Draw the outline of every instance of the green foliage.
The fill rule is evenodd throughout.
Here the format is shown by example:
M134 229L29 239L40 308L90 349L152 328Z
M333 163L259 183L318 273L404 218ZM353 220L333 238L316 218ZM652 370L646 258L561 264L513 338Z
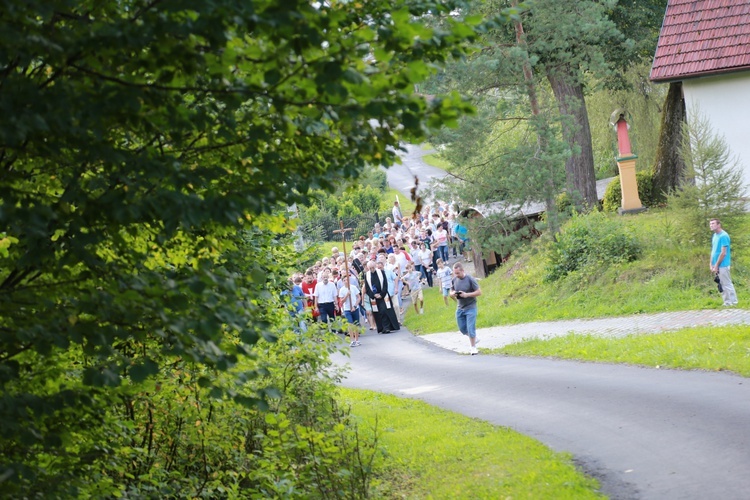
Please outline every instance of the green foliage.
M586 267L554 282L545 281L549 261L545 258L554 242L549 238L539 238L517 251L496 271L481 282L483 293L479 301L480 312L476 325L481 328L504 324L578 318L594 318L653 312L690 310L720 307L722 302L714 282L710 280L706 263L710 246L701 242L681 241L679 233L679 213L666 209L654 209L634 217L612 217L612 221L619 225L620 230L637 237L643 249L643 257L633 261ZM407 311L406 326L413 332L429 333L442 332L453 320L454 308L443 306L439 291L435 288L425 290L425 315L414 315ZM743 236L750 233L750 216L745 215L731 233L736 252L733 256L733 279L741 284L750 278L750 253L743 251L749 240Z
M598 268L607 264L621 262L629 262L638 258L642 251L641 245L635 237L622 229L618 223L601 212L594 212L587 215L575 216L564 228L550 248L550 256L545 279L549 281L555 281L574 271L588 267Z
M707 229L710 218L719 218L724 228L730 228L737 223L746 211L745 197L747 192L738 158L732 155L730 148L725 139L714 132L707 116L697 110L683 130L683 136L680 148L680 154L684 160L687 168L687 177L678 190L669 196L668 206L680 213L680 229L683 239L706 242L710 239L711 234Z
M662 0L651 2L608 2L581 0L563 2L545 0L526 3L520 17L525 33L526 47L519 47L512 26L503 26L486 34L481 40L481 49L470 56L454 62L424 85L426 92L437 93L445 89L457 89L472 95L478 110L477 114L462 118L457 129L443 130L430 138L431 143L447 145L441 155L455 167L450 171L465 181L448 189L468 205L506 200L519 204L553 200L563 189L558 172L571 155L585 173L577 176L594 176L594 165L589 165L587 152L593 138L593 157L600 177L612 176L614 168L611 127L607 124L611 111L621 102L637 114L636 134L644 149L644 159L653 158L660 100L647 79L647 65L640 62L652 55L666 3ZM527 85L533 85L539 102L540 115L548 124L554 136L548 139L537 123L529 127L527 121L532 115ZM581 90L581 96L559 94L555 100L545 77L565 82L564 87ZM523 143L535 145L536 149L525 153L535 161L512 161L507 154ZM594 99L594 107L590 111L561 118L555 107L559 104L566 114L588 104L580 101L585 87L587 100ZM488 15L503 7L503 2L489 1L473 4L481 14ZM555 144L561 137L561 123L565 124L567 145L564 149ZM534 78L526 82L523 72L524 61L532 67ZM575 186L573 173L568 172L567 184ZM551 213L550 224L555 227L557 218ZM591 138L586 135L591 118ZM573 130L581 132L581 136L573 138ZM602 88L629 89L617 91Z
M383 465L382 483L377 493L377 498L426 498L445 499L468 498L541 498L574 499L600 498L596 481L583 475L577 470L570 456L555 452L537 442L510 429L434 407L421 401L368 391L342 389L341 399L344 404L348 404L361 423L362 433L368 428L384 429L379 435L379 441L387 453L376 457L377 463Z
M38 449L33 460L45 466L34 474L22 467L20 478L4 485L4 493L10 497L57 496L82 498L121 497L193 497L214 498L243 496L249 498L292 496L297 497L367 498L377 437L362 437L348 412L340 408L334 399L337 376L327 357L332 344L316 342L287 331L274 343L262 341L256 347L257 361L245 361L230 373L221 374L187 361L179 361L152 374L146 382L135 376L135 368L130 369L130 379L108 397L103 393L85 406L86 413L68 411L57 415L66 431L58 450ZM75 370L58 373L58 383L71 385L69 399L82 389ZM235 401L220 398L209 385L218 378L235 394ZM266 412L252 406L258 392L272 395ZM65 354L73 367L82 359L80 350ZM279 400L275 388L284 388L285 396ZM15 459L17 451L10 449L5 457Z
M609 123L611 113L616 109L625 109L629 112L628 122L630 126L629 134L634 153L638 154L638 165L645 170L651 170L655 161L659 138L659 132L662 109L668 86L651 83L648 78L653 50L647 62L635 65L629 59L627 68L623 75L606 79L607 84L592 77L587 78L587 86L593 89L586 99L588 114L591 125L592 145L594 154L597 179L606 178L618 174L616 159L616 138L613 128ZM659 14L659 24L664 12L663 7ZM618 89L608 88L617 84ZM618 3L618 9L623 7L622 3ZM658 34L658 28L653 33Z
M370 167L365 170L363 175L359 180L359 185L364 186L368 186L374 188L376 191L381 192L386 190L388 186L387 179L387 175L384 169L375 167Z
M666 200L664 193L659 192L654 188L652 171L649 170L645 171L640 171L636 173L636 179L639 197L644 207L655 207L663 204ZM622 194L619 176L616 176L608 185L606 189L602 200L603 210L606 212L616 212L622 205Z
M244 465L230 450L207 466L205 442L191 436L179 464L166 459L153 468L130 468L149 442L142 433L155 408L172 419L162 427L159 453L168 453L170 435L180 438L180 408L188 391L163 391L164 403L139 398L137 430L131 412L110 409L135 394L152 394L153 383L184 367L199 374L200 401L261 408L268 405L266 386L249 384L247 393L234 390L231 374L246 380L263 376L266 366L251 364L245 376L237 373L262 339L271 340L284 333L277 295L289 269L286 206L305 201L310 193L356 179L367 165L390 166L401 141L420 140L428 129L454 120L471 107L454 94L427 102L412 89L445 59L465 53L477 25L449 14L460 6L452 2L327 3L323 4L221 0L194 2L3 0L0 19L0 201L0 389L0 479L11 496L87 496L106 497L133 487L131 496L166 497L179 495L217 497L230 493L206 490ZM442 20L439 30L414 20L428 14ZM214 479L212 468L219 462L226 468Z

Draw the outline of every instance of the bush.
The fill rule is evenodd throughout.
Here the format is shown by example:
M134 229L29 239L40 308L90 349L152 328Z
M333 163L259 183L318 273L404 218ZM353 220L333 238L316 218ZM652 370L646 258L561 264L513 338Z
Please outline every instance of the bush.
M702 241L707 242L711 234L707 229L709 218L719 218L725 228L737 223L746 210L745 197L747 193L739 160L732 153L728 144L724 138L714 132L707 117L697 112L687 127L683 127L683 134L680 151L687 168L686 177L678 190L670 195L668 204L670 209L679 211L679 231L682 237L689 241Z
M554 281L564 277L571 272L588 267L600 267L609 263L622 262L629 262L638 258L642 250L641 245L635 237L627 233L618 222L600 212L594 212L587 215L575 215L571 221L558 236L557 240L551 247L550 261L546 269L545 280Z
M636 178L639 197L643 205L647 207L653 207L664 203L666 200L665 194L654 189L653 176L653 172L649 170L636 173ZM622 206L622 195L620 185L620 179L617 175L607 187L604 194L602 203L604 211L609 212L615 212Z

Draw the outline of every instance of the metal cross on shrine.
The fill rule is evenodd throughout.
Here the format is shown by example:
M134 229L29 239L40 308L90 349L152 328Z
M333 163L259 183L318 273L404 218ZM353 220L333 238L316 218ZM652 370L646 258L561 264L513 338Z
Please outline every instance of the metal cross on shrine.
M350 278L348 268L348 256L346 248L346 233L353 230L350 228L344 228L343 220L340 220L340 230L334 230L333 233L338 234L340 233L342 238L342 248L345 258L344 260L345 274L346 277L344 283L347 289L350 290ZM349 310L352 311L351 292L350 292L347 298L349 305Z

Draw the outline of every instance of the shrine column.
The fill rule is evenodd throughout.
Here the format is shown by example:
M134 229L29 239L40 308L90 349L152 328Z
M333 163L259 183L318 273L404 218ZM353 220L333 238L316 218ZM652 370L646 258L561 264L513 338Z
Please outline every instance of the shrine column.
M637 156L632 151L628 131L629 127L624 117L624 113L620 113L614 126L617 134L618 154L616 158L619 172L622 198L621 207L617 212L621 214L628 213L635 213L647 210L643 206L639 197L636 176L636 162Z

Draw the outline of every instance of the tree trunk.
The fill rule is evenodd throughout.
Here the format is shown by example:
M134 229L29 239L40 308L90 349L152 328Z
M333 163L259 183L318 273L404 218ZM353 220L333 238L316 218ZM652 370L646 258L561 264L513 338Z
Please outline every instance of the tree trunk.
M682 82L672 82L670 84L663 111L659 139L654 167L653 187L656 193L667 193L678 187L685 173L685 164L678 152L682 136L682 127L686 120L686 110L682 90Z
M523 66L524 79L530 103L532 114L535 118L540 116L540 110L537 97L536 86L534 82L533 71L528 56L528 50L523 27L522 22L518 19L514 21L517 46L522 49L526 55ZM558 212L555 197L554 172L551 171L546 184L547 189L545 195L546 214L550 230L553 235L559 231ZM537 130L537 139L540 151L545 152L548 148L547 139L548 135L545 130ZM541 121L536 123L536 127L548 128L546 122ZM511 4L513 8L517 7L518 1L512 0Z
M578 207L583 209L596 207L598 203L591 134L584 97L582 84L576 83L576 79L573 75L573 68L567 65L547 71L547 78L550 83L563 119L562 127L564 140L571 146L572 153L565 166L568 191Z

